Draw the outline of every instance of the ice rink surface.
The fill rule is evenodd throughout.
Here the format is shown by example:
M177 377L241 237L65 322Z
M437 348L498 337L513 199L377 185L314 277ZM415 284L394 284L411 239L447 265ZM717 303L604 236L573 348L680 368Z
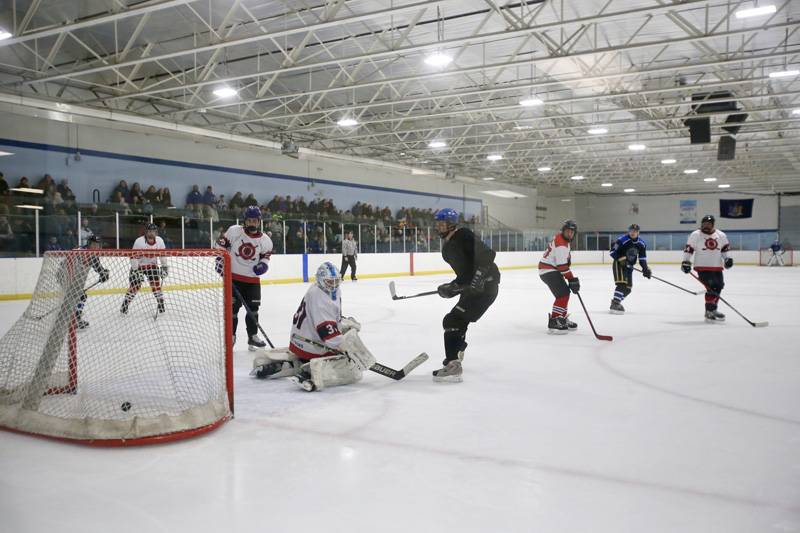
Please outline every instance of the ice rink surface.
M553 299L534 270L504 271L499 298L483 319L470 327L463 384L433 384L430 373L442 359L441 318L455 302L432 297L392 302L385 278L344 283L344 309L363 323L362 337L380 362L397 367L426 350L432 359L400 383L369 372L360 384L308 394L285 380L264 382L248 378L252 357L241 340L236 351L236 418L210 434L187 442L131 449L97 449L0 432L0 530L9 532L356 531L405 532L637 532L756 533L800 531L800 269L737 267L726 273L725 297L753 320L768 320L771 326L755 330L724 306L727 324L704 324L703 300L637 274L624 317L607 314L613 286L609 267L575 267L598 332L615 336L612 343L596 341L575 296L569 306L579 331L566 336L546 335L546 316ZM261 322L276 344L285 346L292 317L306 289L300 285L264 286ZM397 278L400 294L430 290L450 276ZM654 274L697 291L700 285L673 265L654 265ZM26 307L27 302L0 303L0 331L5 331Z

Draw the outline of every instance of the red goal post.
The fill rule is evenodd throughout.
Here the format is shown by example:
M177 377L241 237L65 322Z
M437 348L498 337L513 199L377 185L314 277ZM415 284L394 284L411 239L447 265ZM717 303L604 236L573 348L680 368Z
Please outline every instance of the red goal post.
M795 254L793 248L789 247L784 247L782 251L778 253L776 257L771 248L764 248L759 250L759 266L794 266L795 264L794 260Z
M188 438L213 430L234 416L230 256L223 250L202 249L145 251L100 249L45 252L37 284L28 307L0 340L0 429L101 446L121 446L166 442ZM121 307L124 300L130 300L125 313Z

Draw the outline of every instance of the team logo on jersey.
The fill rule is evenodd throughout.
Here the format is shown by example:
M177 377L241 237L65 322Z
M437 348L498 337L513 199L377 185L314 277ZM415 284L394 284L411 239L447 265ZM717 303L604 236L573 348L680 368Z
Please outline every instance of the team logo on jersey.
M705 241L705 245L706 249L710 250L714 250L718 248L718 243L715 239L709 238L708 237Z
M236 255L240 257L245 260L251 260L255 257L256 253L256 248L252 243L248 242L242 242L237 250Z

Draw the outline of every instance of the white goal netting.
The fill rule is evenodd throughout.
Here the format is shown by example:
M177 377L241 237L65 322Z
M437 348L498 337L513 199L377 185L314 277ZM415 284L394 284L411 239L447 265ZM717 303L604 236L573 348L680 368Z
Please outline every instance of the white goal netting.
M181 438L214 428L232 415L229 256L224 252L210 250L150 251L82 250L46 253L36 288L28 308L0 341L0 427L34 434L106 444L124 444ZM217 261L222 261L223 275L217 274Z
M788 247L785 247L777 251L774 251L770 248L761 249L759 252L759 266L794 266L794 250Z

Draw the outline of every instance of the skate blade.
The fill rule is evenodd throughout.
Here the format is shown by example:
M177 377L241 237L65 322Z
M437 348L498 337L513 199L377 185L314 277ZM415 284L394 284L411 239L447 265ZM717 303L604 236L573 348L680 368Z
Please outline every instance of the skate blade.
M459 383L463 382L463 378L460 374L456 376L433 376L433 381L441 383Z
M568 330L564 330L548 329L548 334L553 335L564 335L568 333Z
M723 324L724 322L724 320L714 319L710 319L706 318L705 321L706 323L713 324Z
M623 315L624 313L624 311L613 310L609 310L609 313L615 315Z

